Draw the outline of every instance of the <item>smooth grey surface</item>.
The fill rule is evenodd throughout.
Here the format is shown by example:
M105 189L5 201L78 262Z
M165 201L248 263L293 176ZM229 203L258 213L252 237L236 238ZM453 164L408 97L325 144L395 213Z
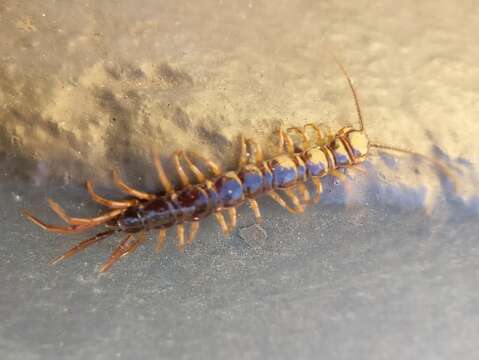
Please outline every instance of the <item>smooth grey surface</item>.
M53 194L71 211L94 213L95 206L81 205L86 193L74 188L19 189L19 184L2 184L1 227L3 231L0 247L0 312L1 316L0 339L2 359L86 359L138 358L223 359L308 359L317 358L340 359L474 359L479 352L479 292L477 288L479 269L478 223L476 214L449 196L449 201L427 216L421 208L385 206L373 200L366 205L347 207L336 202L342 191L340 187L326 193L323 204L311 208L303 216L292 216L268 201L262 203L266 220L259 230L247 208L240 211L240 228L230 237L224 238L212 221L204 221L198 238L182 258L171 243L159 257L152 252L153 240L119 263L107 275L99 276L95 271L114 246L115 240L107 241L56 267L48 267L46 262L70 246L75 240L64 236L47 235L19 216L19 211L24 205L52 221L56 217L43 210L46 194Z

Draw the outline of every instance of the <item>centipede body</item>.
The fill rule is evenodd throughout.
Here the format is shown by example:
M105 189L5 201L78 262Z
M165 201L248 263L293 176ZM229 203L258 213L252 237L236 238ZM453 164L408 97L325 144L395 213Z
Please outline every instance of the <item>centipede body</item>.
M71 217L54 201L49 200L51 208L68 226L47 225L29 212L23 211L26 217L47 231L66 234L83 232L99 227L104 227L101 232L79 243L50 263L54 264L70 257L92 245L115 234L124 233L124 238L99 270L104 273L121 257L131 253L146 240L146 232L157 231L156 252L160 251L166 242L166 230L176 226L178 251L183 252L187 243L191 244L197 233L201 219L214 214L224 234L230 233L236 226L237 208L246 203L251 207L258 222L262 219L257 200L260 196L267 195L290 212L297 213L303 212L306 204L319 202L322 190L321 178L330 175L343 179L342 169L353 168L367 160L371 147L417 154L411 151L371 143L364 131L362 115L356 91L349 76L343 66L338 63L347 80L353 95L360 124L359 128L344 127L335 133L326 133L318 126L311 123L304 126L278 130L278 150L275 156L265 159L261 146L253 140L241 137L239 162L236 169L224 172L216 163L193 152L178 151L173 156L173 161L182 186L176 190L165 171L157 154L153 159L163 191L159 193L148 193L132 188L122 181L117 172L113 171L113 182L124 192L130 196L129 200L108 200L95 192L91 181L87 181L87 189L94 201L109 208L107 212L91 219ZM291 133L301 136L301 144L294 143ZM314 187L313 195L305 185L310 181ZM187 171L194 175L195 180L193 184ZM186 238L185 227L189 223L189 234ZM204 169L208 170L209 174L204 174Z

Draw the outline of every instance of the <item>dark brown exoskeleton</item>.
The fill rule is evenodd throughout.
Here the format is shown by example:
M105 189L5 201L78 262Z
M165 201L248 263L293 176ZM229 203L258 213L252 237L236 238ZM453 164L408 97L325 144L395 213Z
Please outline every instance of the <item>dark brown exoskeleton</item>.
M109 208L108 212L94 218L85 219L68 216L58 204L49 199L50 206L69 226L63 227L46 224L28 212L23 212L26 217L47 231L66 234L83 232L104 225L105 230L79 243L50 263L53 264L70 257L99 241L116 233L126 233L125 237L99 271L104 273L121 257L134 251L145 239L145 233L151 230L158 231L156 251L160 251L164 245L168 228L177 227L178 249L183 253L185 245L185 224L190 223L189 235L186 241L191 244L196 235L201 218L214 214L224 233L228 234L236 225L236 208L248 201L258 222L262 219L256 199L262 195L267 195L291 212L303 212L305 204L319 201L322 190L321 178L329 174L342 180L344 176L340 169L351 168L365 161L372 147L412 154L430 160L449 177L454 180L446 166L439 161L411 151L389 146L371 143L364 131L363 119L357 95L351 80L343 66L338 63L352 92L360 125L358 129L345 127L334 133L325 134L316 124L308 124L301 128L293 127L286 130L280 129L278 155L265 160L260 146L254 140L241 138L241 151L238 168L234 171L224 172L212 161L192 152L177 151L174 155L173 160L182 185L179 190L175 190L164 170L158 156L155 156L155 164L164 192L157 194L151 194L131 188L120 179L114 170L113 179L117 187L134 198L118 201L108 200L95 193L91 181L87 181L87 189L93 200ZM181 162L195 175L197 183L192 185ZM207 177L194 163L202 162L213 176ZM302 140L301 146L293 143L290 133L300 134ZM316 189L312 197L305 184L310 180ZM316 138L312 140L307 133L308 128L315 132ZM229 221L225 220L224 213L228 213ZM299 190L301 197L295 193ZM249 146L250 154L246 151ZM284 194L287 200L280 195Z

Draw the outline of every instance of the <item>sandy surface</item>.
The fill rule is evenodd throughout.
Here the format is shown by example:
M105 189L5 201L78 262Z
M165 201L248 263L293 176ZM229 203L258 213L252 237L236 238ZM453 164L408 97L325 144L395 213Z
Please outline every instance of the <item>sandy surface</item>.
M119 1L85 2L3 2L0 6L0 145L2 219L0 306L0 348L5 358L130 358L135 354L155 358L311 358L321 352L326 358L409 359L476 358L478 353L477 256L479 133L479 9L473 1L382 1ZM96 276L94 267L106 257L113 243L106 243L57 268L47 268L46 262L71 244L35 229L18 215L24 206L54 222L55 217L45 210L47 196L53 196L70 210L84 215L97 212L80 186L91 176L104 192L113 193L108 174L116 165L130 183L152 191L158 187L150 158L153 147L161 150L166 159L177 148L194 149L217 160L225 169L236 166L238 134L254 137L272 153L276 140L272 133L276 127L320 122L334 129L357 123L351 95L330 53L339 57L351 74L359 92L369 137L377 142L404 147L437 157L453 169L461 185L456 193L437 169L408 156L372 156L366 167L368 176L355 176L350 191L339 185L325 195L325 201L302 217L292 216L268 202L263 206L266 223L252 228L252 217L245 208L240 214L240 228L229 238L222 237L213 222L207 222L187 257L178 257L172 246L159 258L144 248L105 277Z

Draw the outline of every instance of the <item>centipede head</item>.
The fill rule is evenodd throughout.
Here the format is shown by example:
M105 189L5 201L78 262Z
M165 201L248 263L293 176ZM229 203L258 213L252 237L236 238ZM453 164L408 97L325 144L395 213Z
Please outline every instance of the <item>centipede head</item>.
M360 163L366 160L369 153L370 147L370 142L367 136L364 131L357 130L351 129L344 133L344 138L348 144L350 152L351 160L356 164Z
M341 129L338 134L341 139L347 143L348 151L353 164L359 164L366 160L369 153L370 146L370 142L364 130L364 124L363 117L359 101L358 95L350 77L344 66L342 64L335 56L334 58L335 61L344 75L346 79L354 99L359 125L358 129L347 127Z

